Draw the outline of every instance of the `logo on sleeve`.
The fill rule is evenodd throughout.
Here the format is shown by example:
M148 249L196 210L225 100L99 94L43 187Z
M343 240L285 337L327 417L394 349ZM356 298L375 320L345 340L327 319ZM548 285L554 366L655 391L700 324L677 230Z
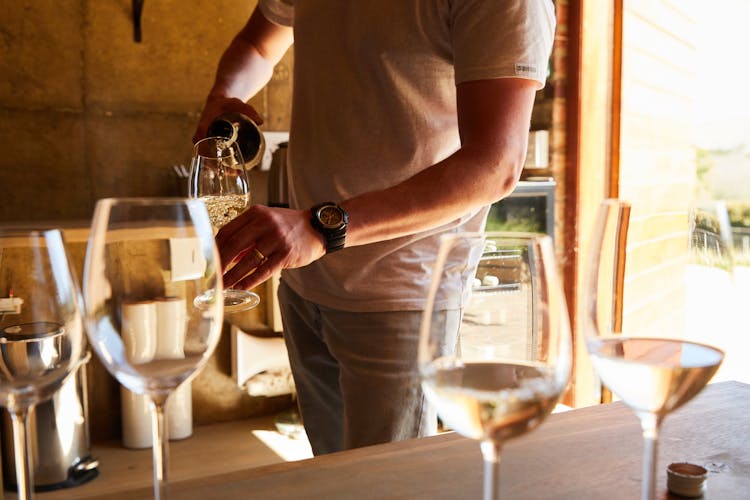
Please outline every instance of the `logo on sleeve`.
M515 74L521 76L536 76L538 73L538 69L535 64L519 63L515 63Z

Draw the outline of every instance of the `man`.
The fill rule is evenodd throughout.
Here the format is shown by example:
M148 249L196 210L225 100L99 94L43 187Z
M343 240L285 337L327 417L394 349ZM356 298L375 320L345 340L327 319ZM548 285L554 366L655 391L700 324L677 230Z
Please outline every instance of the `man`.
M254 205L218 232L217 240L223 263L238 262L224 275L226 286L252 288L283 268L279 294L285 334L305 428L315 454L429 434L435 431L435 416L424 404L417 373L418 329L430 279L430 269L442 233L483 230L488 206L513 191L524 161L535 91L543 86L555 23L550 0L262 0L223 55L195 136L202 137L212 118L225 111L240 111L259 121L259 115L244 102L266 85L276 64L294 41L295 58L292 115L288 161L290 210ZM460 312L451 300L463 284L445 282L443 307L447 333L456 329Z

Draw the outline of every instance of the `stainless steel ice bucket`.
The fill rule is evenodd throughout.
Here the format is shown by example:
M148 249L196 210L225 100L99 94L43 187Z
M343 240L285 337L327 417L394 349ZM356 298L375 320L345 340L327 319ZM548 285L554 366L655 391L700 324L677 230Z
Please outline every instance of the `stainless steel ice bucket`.
M49 400L37 404L35 408L29 415L28 437L30 445L29 455L34 465L34 490L45 491L75 486L93 479L98 473L98 462L91 457L88 427L88 408L86 390L86 365L90 357L88 353L85 359L78 369ZM3 481L6 489L16 490L12 426L8 412L3 409L2 422L2 443ZM17 346L18 353L22 353L21 346Z

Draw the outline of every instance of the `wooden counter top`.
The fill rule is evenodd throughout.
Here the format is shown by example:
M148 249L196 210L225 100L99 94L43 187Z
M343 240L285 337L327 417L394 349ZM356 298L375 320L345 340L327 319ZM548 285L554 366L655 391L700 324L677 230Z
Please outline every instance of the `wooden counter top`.
M183 440L170 442L169 478L171 482L214 476L229 472L285 462L285 458L276 452L258 436L281 442L289 451L292 458L306 458L312 456L306 440L295 440L286 438L275 432L274 416L236 421L195 427L193 436ZM92 445L92 455L99 460L99 476L86 484L72 488L37 494L38 500L100 498L104 495L133 490L144 489L143 495L126 494L130 499L151 497L153 480L152 457L151 449L135 450L123 448L119 441ZM6 492L6 498L16 498L15 494Z
M202 438L214 435L209 432L189 443L192 457L180 458L179 446L174 446L170 495L177 499L323 499L380 499L384 498L427 499L481 498L481 457L477 443L452 433L429 438L363 448L295 462L281 463L241 470L237 454L247 453L241 438L225 448L217 443L205 444ZM505 499L631 499L639 497L641 472L641 440L639 423L633 413L619 402L552 415L538 430L508 443L503 452L501 491ZM711 385L693 401L666 418L661 438L658 467L658 498L667 498L665 466L672 462L690 461L709 468L706 499L747 499L750 491L750 441L746 438L750 421L750 386L733 381ZM131 500L152 497L151 486L146 486L125 491L112 488L102 498ZM103 461L101 483L118 480L120 488L128 486L112 475L132 472L122 465L111 471ZM139 471L151 468L146 455L138 464Z

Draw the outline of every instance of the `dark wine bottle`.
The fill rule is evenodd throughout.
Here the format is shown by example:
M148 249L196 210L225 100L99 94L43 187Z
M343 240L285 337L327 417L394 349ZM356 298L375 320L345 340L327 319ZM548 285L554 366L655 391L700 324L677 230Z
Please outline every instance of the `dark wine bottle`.
M240 113L225 113L214 119L208 128L207 136L222 137L229 140L233 139L238 145L244 161L246 168L249 169L260 163L265 149L265 142L263 134L256 124L248 117Z

